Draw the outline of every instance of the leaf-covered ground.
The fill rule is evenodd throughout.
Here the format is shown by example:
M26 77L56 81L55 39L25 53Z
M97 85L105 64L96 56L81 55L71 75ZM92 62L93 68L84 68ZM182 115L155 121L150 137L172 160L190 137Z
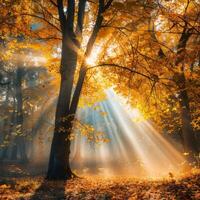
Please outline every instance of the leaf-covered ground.
M200 200L200 173L198 172L185 176L187 177L176 179L170 178L156 181L150 180L140 180L132 178L123 177L107 178L107 179L94 176L73 179L68 181L67 183L62 181L55 182L49 181L51 182L46 181L40 176L36 176L32 177L25 174L23 178L17 177L13 178L4 176L5 177L1 176L0 181L0 199L11 199L15 200L20 199L48 200L55 199L86 200L107 200L111 199L120 200L133 200L137 199L140 200L144 199L159 200L175 199L180 200L189 200L191 199Z

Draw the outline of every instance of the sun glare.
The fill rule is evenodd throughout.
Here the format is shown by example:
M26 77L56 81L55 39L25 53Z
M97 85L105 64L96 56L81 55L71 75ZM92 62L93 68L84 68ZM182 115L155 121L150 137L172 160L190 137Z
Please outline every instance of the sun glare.
M32 60L32 61L35 67L36 66L40 66L45 64L46 62L46 58L44 57L34 57Z
M115 99L115 101L119 102L120 105L125 108L125 110L129 111L128 112L127 114L128 114L130 119L134 122L140 122L145 120L145 118L141 111L136 107L131 106L123 96L119 94L118 95L114 95L113 88L112 90L111 88L107 90L106 93L110 92L111 90L113 94L113 97L111 98Z
M134 107L130 113L131 116L134 121L135 121L139 120L142 116L142 114L141 114L139 109L135 108Z
M96 60L96 56L94 54L92 55L86 59L86 63L91 66L95 65Z
M98 45L97 48L96 46L90 55L86 60L87 65L92 66L96 65L98 59L101 49L100 45L99 47Z
M139 121L134 122L132 118L137 119L142 117L142 114L138 108L130 108L121 103L123 98L117 94L111 89L106 90L107 100L99 103L99 108L102 112L106 112L108 114L103 117L99 115L97 111L93 111L89 108L85 108L79 111L77 117L81 120L86 120L94 125L95 129L104 132L111 142L107 143L104 143L98 146L91 142L87 142L85 136L76 135L72 150L73 167L79 174L93 174L93 173L104 176L104 177L113 176L117 174L135 176L133 177L157 179L168 176L169 172L170 172L178 176L179 174L177 169L182 169L186 164L185 160L181 154L154 128L152 123L144 119Z

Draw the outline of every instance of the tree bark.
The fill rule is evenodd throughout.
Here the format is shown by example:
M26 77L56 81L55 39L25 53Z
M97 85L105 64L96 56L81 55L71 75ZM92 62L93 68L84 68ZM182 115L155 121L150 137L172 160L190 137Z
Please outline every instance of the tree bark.
M69 105L65 98L66 91L68 87L67 82L61 78L60 94L59 94L56 113L55 124L54 134L51 147L50 157L48 171L47 175L47 179L57 179L61 180L64 179L64 180L72 177L72 172L70 168L69 160L70 150L70 142L69 137L71 132L72 124L71 118L69 114L69 109L65 109L69 107Z
M51 147L49 163L47 175L47 179L54 179L65 180L74 176L71 170L69 161L70 149L70 142L69 137L71 132L73 119L69 112L70 110L71 99L74 79L74 75L76 68L78 52L77 47L77 41L75 35L71 29L72 25L68 25L68 29L64 29L62 44L62 48L61 63L60 69L61 79L59 95L57 104L55 122L55 126L53 138Z
M180 64L182 65L181 70L182 71L176 74L175 75L175 81L179 90L179 98L180 112L182 124L182 131L184 143L184 147L185 151L189 153L189 160L194 160L194 155L198 153L198 150L196 142L195 137L194 131L192 127L192 123L190 107L189 103L190 101L188 93L186 80L184 72L185 52L186 54L185 49L188 41L191 35L190 31L189 30L185 24L185 27L180 38L179 42L177 46L177 57L175 61L175 66L177 66Z
M14 108L13 111L11 115L11 119L10 118L9 114L8 116L7 114L7 118L4 120L2 129L1 130L1 134L0 139L1 137L1 142L3 143L5 139L9 134L9 123L12 119L12 117L14 114ZM6 95L5 102L3 105L4 106L7 108L9 107L9 97L10 89L10 85L7 85L6 91ZM0 160L2 160L6 159L7 155L8 146L6 144L6 146L2 148L0 152L1 154ZM6 113L5 114L6 116Z
M192 160L193 156L193 154L197 154L198 152L198 148L196 143L195 134L191 124L192 120L191 118L191 114L189 102L189 99L186 87L186 81L185 77L184 72L181 73L179 77L179 89L180 87L179 100L180 109L182 124L182 133L184 145L184 149L186 153L187 152L191 155L189 156Z
M19 151L20 161L25 162L27 162L28 161L26 153L25 140L23 133L23 104L22 87L22 79L24 71L23 68L19 67L18 67L16 71L16 98L17 104L16 109L17 113L16 120L16 125L19 132L19 136L16 136L15 141L14 147L16 145L17 145L16 150L17 150L16 155Z

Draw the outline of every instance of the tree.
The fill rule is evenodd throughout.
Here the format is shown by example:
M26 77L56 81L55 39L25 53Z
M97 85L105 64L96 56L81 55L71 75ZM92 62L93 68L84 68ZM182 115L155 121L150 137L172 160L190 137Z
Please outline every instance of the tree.
M77 108L87 69L86 58L90 56L94 44L102 24L103 20L103 15L110 6L112 2L112 0L106 2L103 0L99 0L97 5L98 9L95 23L93 28L92 33L88 41L81 65L78 80L75 89L73 87L75 72L77 68L77 63L78 51L80 50L82 41L82 34L85 14L86 0L79 1L78 7L78 11L76 28L74 31L75 21L75 1L68 0L67 14L65 13L63 3L65 3L61 0L58 0L56 5L58 9L60 24L62 32L62 43L61 64L60 68L61 80L60 89L56 113L55 124L55 129L51 149L49 165L47 176L48 179L67 179L73 177L73 174L71 170L69 161L70 151L70 141L69 137L71 133L73 126L73 122Z
M199 32L198 27L199 21L198 16L199 12L198 3L191 1L185 1L182 8L179 8L180 3L178 0L171 9L171 12L166 12L169 6L167 3L161 8L161 14L167 21L166 25L166 29L169 28L169 32L168 35L171 33L178 33L178 38L174 37L175 43L174 47L173 57L170 56L171 53L165 49L165 46L160 45L160 58L164 59L172 73L171 81L172 81L177 92L176 94L177 96L176 98L179 104L181 124L182 134L185 152L189 153L192 159L193 155L198 153L198 148L196 143L195 134L192 125L191 108L191 99L189 96L189 83L186 76L187 71L191 69L190 67L195 63L197 59L196 54L192 49L196 46L198 50L199 47L194 44L190 42L191 39L197 41ZM158 40L154 34L154 39L158 41L162 40L162 32ZM189 59L189 47L191 50ZM166 37L172 38L171 35ZM168 48L170 48L170 44L168 44ZM171 94L175 97L175 94ZM171 85L171 83L168 84Z
M1 103L1 107L4 111L3 116L1 114L1 122L3 122L3 126L1 129L2 134L1 141L1 145L2 149L0 149L1 159L6 161L17 162L19 161L24 163L28 161L28 156L27 152L29 148L28 147L29 139L31 139L31 134L29 133L27 124L28 124L27 119L31 112L34 112L34 108L37 107L31 105L30 100L34 100L34 88L38 87L38 83L36 83L39 78L36 74L42 74L42 71L46 72L46 67L45 69L34 64L32 57L28 54L38 54L34 50L26 47L23 37L17 37L17 42L15 37L9 37L4 39L4 43L1 47L1 70L0 68L1 76L1 97L2 95ZM27 90L31 91L31 98L27 97ZM6 89L6 93L4 94L5 89Z

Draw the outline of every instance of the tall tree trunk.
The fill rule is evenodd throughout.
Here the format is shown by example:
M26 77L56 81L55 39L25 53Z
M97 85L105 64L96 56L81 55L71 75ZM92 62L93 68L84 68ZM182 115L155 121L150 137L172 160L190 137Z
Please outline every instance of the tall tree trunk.
M70 142L69 137L71 132L72 126L72 117L69 112L70 106L72 89L74 78L74 73L76 68L77 56L77 52L72 47L72 37L67 36L71 39L63 39L62 47L61 68L61 81L59 94L57 106L56 110L55 125L54 133L51 148L49 163L47 177L47 179L67 179L73 176L70 166L69 160L70 150Z
M6 119L4 119L3 124L3 126L1 130L1 134L0 138L2 143L6 142L4 141L7 136L8 138L9 132L9 123L11 120L9 115L7 114L9 113L5 113L6 117ZM7 85L6 92L6 96L5 101L3 105L7 108L9 107L9 97L10 89L10 85ZM0 148L1 155L0 160L2 160L6 159L7 155L7 151L8 147L6 144L6 146L1 149ZM12 116L13 114L15 112L12 112Z
M180 110L182 123L182 133L184 144L184 148L186 153L187 152L192 155L188 156L191 158L193 158L193 154L197 154L198 152L197 144L196 143L195 134L191 124L192 120L191 118L191 114L189 102L189 99L186 87L186 81L185 76L183 71L179 76L179 86L180 90L179 99Z
M194 131L192 127L192 123L190 107L189 103L190 99L189 99L187 86L186 79L184 71L184 67L185 57L186 52L185 51L187 43L191 35L186 23L185 26L177 46L177 57L175 61L175 66L182 65L181 70L182 71L176 74L175 75L175 81L179 90L179 99L180 111L182 123L182 131L185 151L189 153L189 160L194 160L194 156L198 151L197 145L196 143Z
M185 26L183 30L180 38L176 48L177 48L177 56L175 60L174 66L176 67L181 64L182 66L182 71L174 74L174 81L180 92L179 93L179 98L180 112L180 116L182 123L182 128L181 126L182 131L182 135L184 147L185 151L189 153L190 157L193 161L194 156L192 156L198 152L197 144L196 143L194 131L191 124L192 120L191 117L191 113L190 109L188 92L186 84L186 80L184 72L184 65L185 51L187 43L191 35L192 35L189 30L187 26L187 24L185 24ZM160 47L159 56L160 58L164 57L166 58L165 54L164 53ZM157 40L154 34L153 39Z
M59 94L56 113L55 122L55 127L53 139L51 149L48 170L47 175L47 179L54 179L65 180L74 177L70 167L70 135L72 131L74 119L81 93L86 73L85 59L89 56L91 52L98 33L100 29L103 19L102 13L109 7L113 0L109 0L105 6L104 0L99 0L99 6L96 21L90 38L87 45L83 63L82 64L79 74L78 82L77 82L74 93L73 92L74 75L77 65L77 58L79 49L81 46L83 24L85 12L86 0L80 0L78 6L78 15L77 22L76 33L74 33L74 24L75 0L68 0L68 6L67 17L63 10L63 0L57 0L59 17L61 24L62 35L63 39L62 42L62 51L60 72L61 74L61 81Z
M8 147L7 146L7 151L8 153L10 148L11 152L11 156L10 154L8 158L12 160L13 160L14 152L16 152L16 151L13 147L13 136L10 134L14 131L14 127L16 124L16 114L17 116L16 109L16 95L14 90L13 92L13 96L12 94L13 100L13 107L12 105L13 109L12 114L10 122L10 126L9 127L8 132L10 139L10 143Z
M12 112L11 117L10 115L8 119L7 117L3 130L4 128L4 137L7 137L7 139L9 143L10 144L8 144L1 150L3 151L2 154L1 159L10 159L9 149L10 151L10 148L12 152L12 137L11 132L12 134L14 123L15 125L16 117L16 113L15 111L16 107L16 103L15 94L12 90L10 84L9 86L9 92L12 93L13 103L12 108ZM8 101L8 98L6 98L6 101Z
M19 67L18 67L16 71L16 79L15 83L16 89L16 103L17 101L16 108L17 115L16 117L16 121L17 133L18 131L19 135L17 135L14 142L14 146L13 148L17 150L16 155L19 151L20 160L23 162L27 162L28 159L27 158L25 144L25 139L23 133L23 104L22 87L22 79L24 71L23 68ZM16 144L17 146L16 148L15 146Z

